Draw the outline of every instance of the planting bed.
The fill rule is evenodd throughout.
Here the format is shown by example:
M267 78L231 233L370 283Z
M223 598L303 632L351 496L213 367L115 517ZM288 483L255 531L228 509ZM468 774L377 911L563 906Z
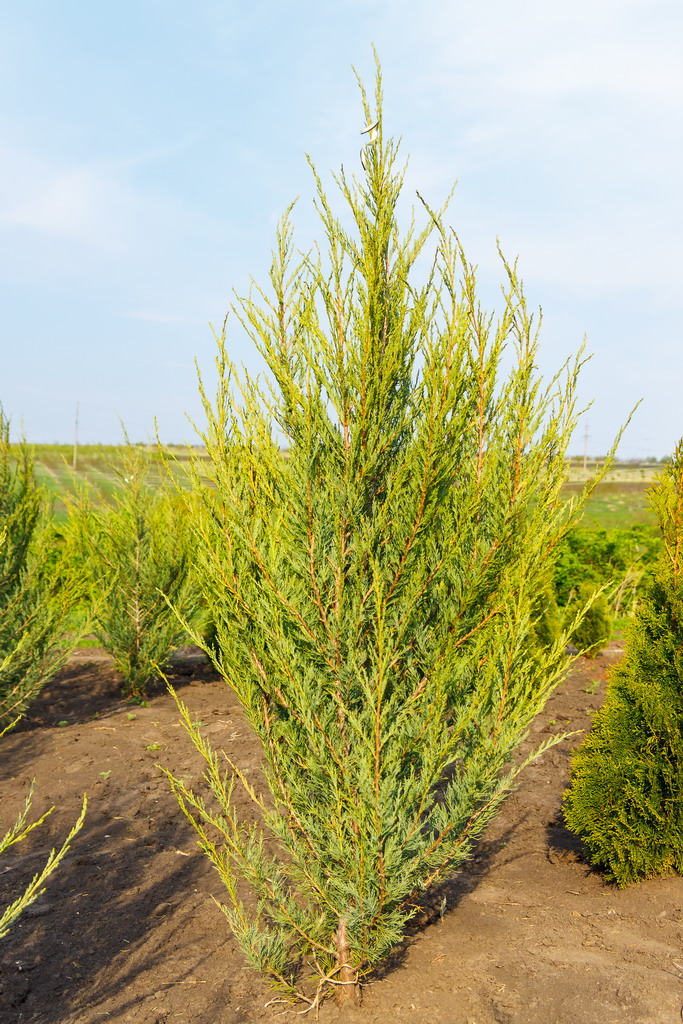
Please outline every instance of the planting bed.
M0 900L16 896L76 818L83 790L91 800L86 825L47 890L0 944L0 1022L10 1024L85 1024L128 1021L143 1024L230 1024L297 1019L296 1009L273 1000L273 992L244 963L211 896L221 897L221 887L154 762L160 762L194 782L201 768L168 695L160 689L145 708L127 704L118 697L118 678L108 658L97 649L82 649L34 705L22 727L1 742L0 805L4 827L18 814L32 776L36 778L35 812L58 805L46 824L0 862ZM572 738L548 752L529 769L486 836L468 868L440 893L385 975L365 985L363 1009L342 1016L332 1002L322 1007L320 1020L394 1024L676 1024L683 1001L683 878L654 879L622 892L603 881L581 858L580 846L564 829L559 814ZM257 772L258 751L234 699L197 651L189 648L177 658L171 678L211 741L243 766ZM529 743L537 743L551 732L585 728L604 695L605 667L621 653L616 645L594 661L580 659L533 728ZM448 910L440 918L443 896Z

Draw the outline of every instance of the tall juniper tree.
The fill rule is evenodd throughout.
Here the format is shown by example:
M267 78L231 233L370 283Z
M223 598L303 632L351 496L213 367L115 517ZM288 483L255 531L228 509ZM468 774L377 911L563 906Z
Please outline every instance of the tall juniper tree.
M514 266L508 266L503 310L498 322L478 305L474 270L440 214L422 203L426 225L401 236L396 216L404 176L397 166L397 144L384 135L379 68L374 110L360 85L369 133L360 183L342 171L336 181L354 225L348 231L336 217L316 171L317 206L327 242L324 253L295 257L289 215L280 226L268 288L240 300L235 311L270 371L264 380L237 369L228 355L225 327L218 340L218 394L213 404L202 389L209 424L203 438L210 459L195 462L195 483L202 502L187 506L197 538L199 579L216 628L210 652L263 746L261 782L216 754L180 704L189 735L204 757L211 802L167 771L177 797L227 888L225 915L248 960L283 989L314 1004L334 985L341 1002L358 1000L360 980L395 949L427 891L466 859L519 772L510 759L566 667L565 634L545 647L537 641L538 595L548 587L554 549L576 517L578 501L562 502L566 447L576 420L575 390L580 358L546 384L536 372L538 333ZM236 784L252 799L257 825L241 818L232 796ZM419 258L435 239L433 262L420 281Z

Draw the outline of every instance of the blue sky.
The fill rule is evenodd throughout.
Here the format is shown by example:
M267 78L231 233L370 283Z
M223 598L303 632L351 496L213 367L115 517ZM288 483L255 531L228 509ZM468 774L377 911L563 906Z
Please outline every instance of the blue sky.
M582 398L594 403L586 418L589 452L602 453L636 401L643 400L619 450L624 457L664 456L683 434L683 302L681 244L683 233L683 7L678 0L576 0L570 5L543 0L449 0L341 0L334 2L119 0L115 3L28 0L0 7L0 278L2 367L0 399L13 424L35 442L71 441L77 401L81 442L117 442L123 421L133 441L153 435L155 416L164 441L194 440L185 415L200 418L193 359L210 372L214 351L209 322L220 324L235 291L266 278L277 220L292 198L299 196L294 219L302 249L320 234L311 209L312 185L304 154L310 153L326 181L341 164L356 170L363 121L352 65L371 83L373 41L383 62L385 131L401 136L410 161L407 184L438 204L458 179L449 218L481 273L482 295L494 302L500 280L495 237L509 257L518 256L529 302L544 307L541 368L550 373L586 339L593 356L583 375ZM253 368L256 364L247 344L235 330L233 354ZM573 448L583 452L584 427Z

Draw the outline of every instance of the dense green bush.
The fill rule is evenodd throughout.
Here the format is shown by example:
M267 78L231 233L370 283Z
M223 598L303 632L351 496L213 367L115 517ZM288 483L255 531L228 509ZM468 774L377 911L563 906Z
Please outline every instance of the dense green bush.
M534 632L536 639L542 650L547 650L553 647L560 639L563 634L563 622L561 614L552 584L548 582L540 591L532 610L532 614L535 619Z
M639 591L646 573L659 555L661 548L660 538L648 527L642 524L636 524L627 529L589 529L578 525L559 543L554 571L554 585L558 603L562 608L571 603L582 585L586 594L604 586L608 587L609 612L615 616L632 614Z
M90 602L94 634L123 674L125 693L141 696L176 648L188 639L178 616L192 620L197 602L191 576L191 553L183 508L174 490L166 487L150 487L147 482L149 459L144 451L129 444L120 471L121 487L117 490L111 506L95 503L84 495L78 504L71 506L71 527L77 540L73 557L85 582Z
M662 527L664 550L647 586L627 634L625 658L611 671L605 703L596 716L593 727L572 761L570 787L565 797L565 814L568 826L582 838L590 860L621 886L655 874L683 870L683 615L683 446L679 446L672 464L652 490L652 500Z
M580 652L590 657L594 657L607 645L612 633L612 621L605 592L596 592L590 584L582 583L576 589L576 596L564 612L568 621L583 609L577 625L571 630L570 639Z
M578 502L562 500L566 448L574 426L577 365L545 385L537 376L537 329L514 268L507 265L506 301L498 324L480 309L473 269L440 215L426 208L425 228L402 237L396 220L403 175L397 168L397 145L383 136L379 80L376 112L363 103L372 138L364 150L367 173L360 184L338 177L353 234L336 218L317 175L317 203L326 237L325 252L296 262L288 218L279 231L270 288L242 301L236 311L270 371L263 381L238 372L228 359L225 332L219 337L219 384L215 406L206 399L208 464L195 458L196 487L204 505L187 504L197 539L199 578L216 637L207 646L263 746L264 769L258 779L230 762L227 773L182 704L183 721L206 762L206 778L219 810L169 772L172 787L227 889L226 917L250 964L313 1006L333 986L341 999L357 999L359 980L388 957L431 888L464 861L514 781L511 756L566 667L566 634L542 650L536 638L537 594L547 587L553 551L576 517ZM251 800L260 824L247 824L231 798L237 783ZM436 252L423 281L415 264L433 234Z

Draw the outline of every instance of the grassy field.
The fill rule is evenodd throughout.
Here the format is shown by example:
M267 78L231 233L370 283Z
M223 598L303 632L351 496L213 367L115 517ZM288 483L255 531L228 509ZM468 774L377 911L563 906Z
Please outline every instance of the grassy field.
M73 469L73 447L66 445L37 445L35 449L35 468L37 477L54 498L56 513L59 519L66 515L65 497L76 494L84 483L94 489L105 501L111 498L121 484L125 449L120 446L106 446L100 445L79 447L76 469ZM647 502L647 490L660 466L649 464L616 463L596 490L587 504L583 525L594 528L625 528L636 523L642 523L656 528L656 519ZM565 492L568 496L578 492L596 469L596 464L590 462L585 469L581 461L570 466ZM151 461L150 481L161 480L166 473L157 448L151 445L147 450ZM187 459L187 450L175 447L167 452L182 462Z
M627 528L635 524L642 524L652 527L653 530L658 528L657 520L647 501L647 487L610 482L598 485L585 507L583 526L597 529ZM565 488L565 492L568 496L579 489L576 485L568 484Z
M608 472L604 480L598 485L586 505L583 525L590 528L626 528L635 524L645 524L657 530L657 520L648 503L647 494L649 488L662 467L657 464L637 464L616 462ZM588 463L586 468L580 462L569 467L567 484L564 489L567 495L577 493L598 467L595 463Z
M66 445L39 445L34 447L35 471L38 480L53 497L55 513L58 519L66 517L65 499L76 495L84 485L92 489L105 501L110 500L122 484L125 473L125 447L97 445L79 447L75 470L73 466L73 447ZM150 446L145 449L150 459L149 481L153 484L162 480L167 474L157 447ZM187 458L186 449L169 449L168 454L182 460Z

